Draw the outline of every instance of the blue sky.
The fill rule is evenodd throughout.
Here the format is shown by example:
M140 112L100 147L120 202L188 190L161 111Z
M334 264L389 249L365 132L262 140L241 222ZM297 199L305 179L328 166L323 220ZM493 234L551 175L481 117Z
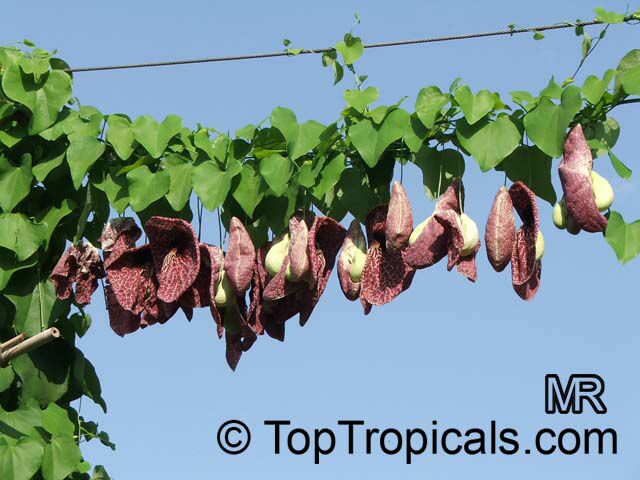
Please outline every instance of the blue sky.
M537 478L630 479L640 476L637 363L640 339L637 307L639 260L622 267L600 235L571 236L552 227L550 206L541 203L542 225L546 240L542 288L533 303L523 303L511 289L509 273L495 274L481 252L477 285L470 283L441 264L418 273L409 292L364 318L359 305L344 300L335 277L306 328L290 323L284 345L263 336L243 359L235 375L224 363L224 348L206 311L198 314L190 324L182 316L122 339L111 332L100 294L90 309L94 326L79 344L100 375L110 414L104 416L86 400L81 413L96 419L118 445L116 453L92 443L84 449L91 464L103 463L117 480L139 479L214 478L227 474L237 478L366 478L370 479ZM43 48L55 49L73 66L238 54L279 50L285 37L301 47L316 48L333 44L352 27L354 11L363 19L353 32L370 42L499 29L511 23L524 26L591 17L595 5L624 11L625 1L583 0L520 2L492 0L369 2L328 0L321 2L226 2L185 0L181 2L35 2L3 1L2 44L28 37ZM264 119L277 104L294 109L300 120L334 121L343 105L341 87L332 87L331 72L322 68L317 56L118 72L77 74L73 91L83 104L95 105L105 113L150 114L160 119L171 113L180 114L190 127L199 123L225 132ZM356 418L381 428L430 427L432 419L447 427L488 427L490 421L519 428L523 437L542 427L617 427L620 446L619 455L559 457L425 456L406 467L401 457L334 454L315 467L312 456L273 455L270 430L261 424L267 418L286 418L305 428L333 426L339 418ZM529 35L367 51L357 66L381 92L380 102L389 104L408 94L407 107L411 108L419 88L434 84L446 88L458 75L475 90L488 87L505 95L512 90L539 91L554 73L561 80L575 71L581 46L571 30L549 33L544 41L533 41ZM598 372L606 381L607 416L550 417L544 414L544 375ZM467 161L467 211L482 228L501 178L497 172L481 175L474 161ZM621 26L614 27L580 74L602 74L637 44L638 28ZM245 454L230 458L219 452L214 438L219 424L231 418L243 419L253 430L253 443ZM638 171L638 106L622 106L613 114L623 127L615 154ZM596 161L596 169L611 180L617 195L615 207L628 220L639 218L637 176L627 182L617 179L606 158ZM419 170L407 168L404 180L418 221L427 216L433 207L423 194ZM205 216L205 239L218 239L213 214Z

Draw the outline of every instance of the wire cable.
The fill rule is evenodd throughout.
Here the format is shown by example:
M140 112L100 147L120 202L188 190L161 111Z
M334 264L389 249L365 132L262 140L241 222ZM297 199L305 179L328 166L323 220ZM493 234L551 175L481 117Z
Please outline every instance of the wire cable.
M336 50L332 46L318 49L304 49L297 54L293 54L285 51L277 52L214 57L192 59L116 65L70 68L64 70L70 73L88 72L135 69L184 65L236 61L283 57L289 57L310 54L319 54ZM597 20L581 22L565 22L557 24L523 28L512 28L503 30L426 38L364 44L363 49L369 49L409 45L424 44L498 36L511 36L515 34L529 33L598 25L604 23Z

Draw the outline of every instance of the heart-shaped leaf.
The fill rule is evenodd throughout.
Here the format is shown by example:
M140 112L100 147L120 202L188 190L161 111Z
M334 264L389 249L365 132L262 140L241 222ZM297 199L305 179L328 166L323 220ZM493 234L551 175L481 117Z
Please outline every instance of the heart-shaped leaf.
M586 78L582 88L582 93L584 96L591 104L596 105L607 90L609 85L617 73L616 70L610 69L604 74L603 79L599 79L596 75L591 75Z
M336 46L336 50L342 55L344 63L348 65L355 63L358 59L364 52L364 48L360 38L352 36L350 33L344 34L344 40L339 42Z
M30 154L22 154L21 159L20 166L13 166L6 157L0 157L0 208L6 212L11 212L17 204L29 194L33 178Z
M434 86L432 86L421 89L417 97L415 105L415 110L418 117L425 127L429 128L433 127L438 114L441 110L449 101L449 97L443 94L439 88Z
M34 254L41 244L47 241L47 225L33 223L27 219L24 215L19 214L4 213L0 215L0 246L9 249L15 253L18 261L23 261L30 257Z
M258 206L263 196L261 179L256 170L254 163L246 163L243 167L239 177L239 181L233 192L233 197L248 216L252 217L256 207Z
M480 90L477 95L474 96L470 88L467 85L457 88L454 94L454 97L459 106L460 106L468 124L473 125L484 117L493 110L495 103L495 97L489 90Z
M486 119L471 126L464 120L458 121L456 134L461 146L471 154L484 172L493 168L516 149L521 140L521 135L515 124L506 116L501 116L492 122Z
M363 112L366 107L377 100L379 96L379 92L377 88L371 86L363 90L354 90L348 89L344 91L343 97L347 104L359 112Z
M29 437L23 437L14 445L8 445L6 438L0 438L0 478L15 480L30 480L36 473L39 469L42 463L44 451L43 446L36 439Z
M132 126L135 139L146 149L153 158L160 158L166 149L170 140L182 130L182 121L180 117L173 115L168 115L160 125L154 118L147 116L142 116L137 118Z
M405 110L397 109L390 112L380 125L375 125L371 119L364 119L350 127L348 134L350 139L367 165L372 168L377 164L381 156L388 147L395 141L401 138L410 127L409 120L409 115Z
M465 162L463 157L458 151L451 149L438 150L434 148L423 146L415 156L414 162L421 170L425 192L430 199L438 198L451 185L455 179L463 176L465 169Z
M31 112L32 116L29 127L29 134L34 135L46 129L56 121L58 113L71 97L71 79L67 73L59 70L54 70L42 76L37 84L33 75L25 74L18 65L11 65L4 73L2 79L2 87L6 95L11 99L26 106Z
M42 463L42 472L44 480L63 480L74 471L81 461L81 453L80 449L72 437L66 436L54 436L51 440L45 447L44 455Z
M527 135L542 151L553 158L559 157L562 153L565 140L567 127L582 107L582 101L579 87L569 86L563 92L561 98L561 104L557 105L547 98L543 98L534 109L524 116L524 125Z
M216 162L212 161L206 161L193 168L192 173L192 180L193 190L200 199L207 210L213 211L223 204L231 188L232 175L220 169Z
M135 138L132 125L129 119L123 115L110 115L107 120L108 127L106 137L107 141L113 146L116 153L122 160L127 160L133 152L135 147Z
M180 164L168 166L166 170L168 172L170 179L170 188L167 195L167 199L171 206L176 211L180 211L184 208L188 201L192 190L192 165L189 163L182 163Z
M293 167L290 159L277 154L261 160L258 165L260 173L269 187L276 196L282 196L287 191L289 179L290 179L293 171Z
M135 212L139 212L144 210L153 203L166 195L170 188L170 178L169 173L165 170L161 170L155 173L151 172L148 166L144 165L128 172L126 176L128 185L131 206Z
M525 146L521 145L498 166L496 170L504 171L512 182L522 181L539 197L554 205L557 199L557 195L553 186L551 177L552 159L547 155L535 146Z
M84 137L73 137L71 142L67 150L67 158L74 188L77 189L81 186L84 178L88 172L105 150L105 144L101 142L95 137L82 136Z
M618 259L623 264L635 258L640 252L640 219L628 224L624 222L622 215L617 212L613 211L609 214L608 224L604 233L606 240L615 252Z

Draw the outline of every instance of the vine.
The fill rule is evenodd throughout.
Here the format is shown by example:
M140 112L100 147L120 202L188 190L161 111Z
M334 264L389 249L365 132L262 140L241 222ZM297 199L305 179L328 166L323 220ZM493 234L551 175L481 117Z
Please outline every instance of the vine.
M296 211L314 211L340 221L350 214L361 223L375 205L389 203L395 164L420 169L427 197L435 200L464 176L465 162L474 159L483 172L499 169L512 182L524 182L540 199L554 205L559 198L551 182L554 159L562 155L568 129L581 124L594 158L607 156L620 178L629 179L633 171L613 152L621 129L610 113L620 106L640 102L640 50L633 50L601 78L590 74L580 86L573 77L559 83L552 79L540 93L511 91L511 106L489 89L475 92L457 79L445 90L429 85L418 92L413 111L404 110L405 98L392 105L374 105L380 94L353 66L363 52L361 39L349 32L333 51L322 54L322 63L333 70L336 84L342 80L345 68L355 76L356 88L344 91L345 107L335 122L325 125L315 121L299 122L292 110L277 106L264 123L242 127L233 136L200 126L194 130L186 129L179 117L172 115L159 122L147 115L132 119L123 114L105 114L72 98L72 78L64 61L26 41L19 47L0 47L0 338L3 342L22 332L29 336L56 325L64 338L16 359L0 373L0 479L109 479L104 467L91 468L78 447L82 441L98 440L110 448L116 448L96 423L85 420L70 404L86 396L107 411L95 369L75 343L89 330L92 321L76 298L60 300L49 277L70 242L76 246L83 238L96 245L113 209L120 217L132 211L143 225L155 215L193 221L192 203L196 208L199 236L204 209L215 214L227 232L234 216L242 221L256 248L285 232ZM640 219L627 224L621 213L610 210L604 237L623 264L640 254ZM617 14L598 9L596 18L606 25L595 42L580 27L575 30L584 40L576 75L613 23L638 23L640 14ZM286 41L285 46L292 56L299 52ZM462 196L455 200L462 214Z

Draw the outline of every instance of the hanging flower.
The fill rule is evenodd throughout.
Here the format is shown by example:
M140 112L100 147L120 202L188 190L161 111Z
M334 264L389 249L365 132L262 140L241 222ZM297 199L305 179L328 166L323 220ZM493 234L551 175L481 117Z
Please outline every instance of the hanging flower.
M485 241L487 256L492 267L498 272L503 271L511 260L512 253L516 235L515 222L513 211L513 204L509 192L505 187L501 187L496 195L487 221L485 233Z
M416 270L406 263L404 256L404 243L397 245L393 251L387 248L387 234L389 230L387 224L390 205L381 205L370 211L365 220L368 243L368 247L365 265L361 275L361 287L360 296L366 311L370 309L369 305L382 305L388 303L410 287ZM405 234L407 242L409 236Z
M431 266L439 261L447 254L448 258L447 270L452 270L455 266L457 271L474 283L477 278L477 270L475 258L480 246L477 227L473 221L463 213L464 201L464 189L460 179L456 179L447 189L437 202L434 212L430 217L416 227L412 235L414 239L407 248L405 258L408 264L414 268L425 268Z
M522 221L522 225L516 233L511 259L513 288L520 297L525 300L531 300L536 294L540 284L542 266L541 261L542 253L540 245L541 236L539 226L538 209L535 195L523 182L515 182L509 190L513 205Z
M197 277L200 265L200 250L197 237L190 223L183 220L156 216L150 218L145 225L145 231L148 237L154 266L159 285L157 295L160 300L169 303L177 301L191 286Z
M99 279L104 277L103 264L98 251L89 241L82 241L76 246L70 246L64 253L52 271L51 278L54 284L57 298L62 300L70 298L75 282L75 301L80 305L86 305L90 303L92 294L97 288Z
M564 195L564 203L568 216L579 228L588 232L602 232L606 228L608 221L600 212L596 203L591 177L593 162L591 151L583 132L582 126L578 124L570 132L566 140L563 157L559 167L559 173Z

